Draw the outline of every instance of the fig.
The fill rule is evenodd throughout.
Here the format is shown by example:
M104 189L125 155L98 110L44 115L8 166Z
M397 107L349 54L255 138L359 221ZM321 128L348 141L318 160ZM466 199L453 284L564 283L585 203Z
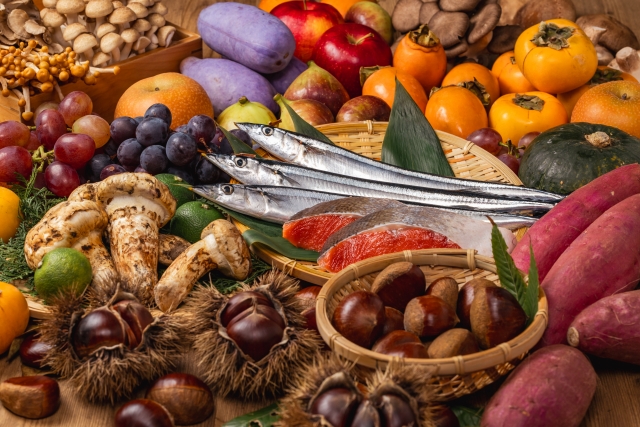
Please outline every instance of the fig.
M310 61L309 68L300 74L291 84L284 95L285 99L292 101L302 99L312 99L322 103L327 106L333 115L337 114L343 104L349 100L349 96L343 85L333 76L329 72Z

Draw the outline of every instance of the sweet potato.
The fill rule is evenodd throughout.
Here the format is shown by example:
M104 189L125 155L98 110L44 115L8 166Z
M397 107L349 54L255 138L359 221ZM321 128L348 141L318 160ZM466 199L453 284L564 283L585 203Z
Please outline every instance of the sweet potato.
M589 361L580 351L566 345L555 345L538 350L522 362L511 374L489 402L481 419L480 427L577 427L583 418L595 393L597 376Z
M606 297L589 306L576 316L568 331L567 338L569 344L585 352L596 356L640 365L640 290L636 290Z
M608 210L589 226L567 249L556 262L541 285L547 295L549 310L549 324L539 344L542 346L567 342L566 337L569 325L582 310L604 297L634 289L640 279L640 193L624 200Z
M529 266L529 243L533 246L540 279L543 280L553 265L560 256L579 235L594 221L608 209L630 196L640 193L640 165L634 164L621 167L600 177L569 195L535 224L531 227L511 253L517 267L524 272L528 272Z

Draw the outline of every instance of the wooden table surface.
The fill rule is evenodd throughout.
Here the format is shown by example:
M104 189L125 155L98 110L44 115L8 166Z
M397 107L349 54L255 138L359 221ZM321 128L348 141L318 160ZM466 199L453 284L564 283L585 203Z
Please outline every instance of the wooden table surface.
M581 427L640 427L640 367L603 360L593 360L599 379L595 397ZM0 427L50 427L54 426L77 427L105 427L113 425L113 415L121 403L113 407L105 405L91 405L82 400L71 387L62 381L62 404L60 410L53 416L44 420L32 421L16 417L0 406ZM580 14L603 13L611 13L633 29L640 38L640 0L573 0ZM215 2L214 0L162 0L169 8L168 20L182 27L195 31L197 16L202 8ZM259 408L265 404L248 403L232 399L218 399L215 414L201 426L220 426L234 417ZM12 377L21 375L19 359L9 363L4 356L0 361L0 381ZM183 372L193 372L194 361L186 358L177 370ZM380 0L381 4L391 12L395 0ZM254 0L239 0L244 3L255 4ZM553 375L552 371L543 375Z

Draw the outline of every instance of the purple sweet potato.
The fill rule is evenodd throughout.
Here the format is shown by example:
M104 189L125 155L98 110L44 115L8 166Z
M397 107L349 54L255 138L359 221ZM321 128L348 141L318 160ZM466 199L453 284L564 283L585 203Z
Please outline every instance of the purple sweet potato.
M517 267L524 272L528 272L529 266L529 243L532 244L541 281L545 278L553 265L574 240L594 221L608 209L630 196L640 193L640 165L634 164L621 167L600 177L569 195L528 230L511 254Z
M567 338L569 344L585 352L596 356L640 365L640 290L636 290L606 297L589 306L576 316L568 331Z
M264 76L272 85L277 92L283 95L287 89L294 80L304 71L308 68L306 64L297 58L293 57L286 68L276 73L266 74Z
M578 427L587 411L596 389L597 376L590 362L580 351L566 345L555 345L538 350L522 362L510 375L488 404L481 419L480 427Z
M567 330L574 319L581 311L604 297L634 289L640 279L640 193L626 199L609 209L580 234L559 258L541 284L547 296L549 311L549 324L538 346L566 343Z

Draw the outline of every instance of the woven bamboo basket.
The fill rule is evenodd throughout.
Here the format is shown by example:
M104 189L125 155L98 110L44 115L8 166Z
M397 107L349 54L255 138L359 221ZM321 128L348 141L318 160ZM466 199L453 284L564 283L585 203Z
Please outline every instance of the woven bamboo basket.
M444 132L436 131L448 161L457 177L466 179L507 183L518 185L523 185L517 175L497 158L471 142ZM377 122L368 121L362 122L337 123L322 125L317 127L337 145L373 159L380 160L382 145L388 122ZM322 285L334 275L321 269L315 263L292 260L260 244L252 245L254 252L260 259L297 278L318 285ZM522 237L526 229L520 229L515 234L518 239ZM235 221L241 232L247 231L247 227Z
M355 363L365 369L382 368L392 361L397 362L400 358L377 353L352 343L335 330L331 322L334 311L341 300L351 293L360 290L369 290L377 274L389 265L398 262L408 261L420 266L429 284L439 278L447 276L454 278L460 286L474 278L483 278L500 285L495 264L492 258L477 256L473 250L442 249L430 249L417 251L407 251L375 257L349 266L333 276L323 287L317 298L316 309L316 316L318 328L322 337L335 353ZM404 359L405 363L418 364L435 368L435 373L431 380L437 401L448 401L474 392L492 383L513 369L525 357L527 353L541 338L548 322L547 301L542 289L540 289L537 313L532 323L522 333L512 340L491 349L468 355L442 359Z

